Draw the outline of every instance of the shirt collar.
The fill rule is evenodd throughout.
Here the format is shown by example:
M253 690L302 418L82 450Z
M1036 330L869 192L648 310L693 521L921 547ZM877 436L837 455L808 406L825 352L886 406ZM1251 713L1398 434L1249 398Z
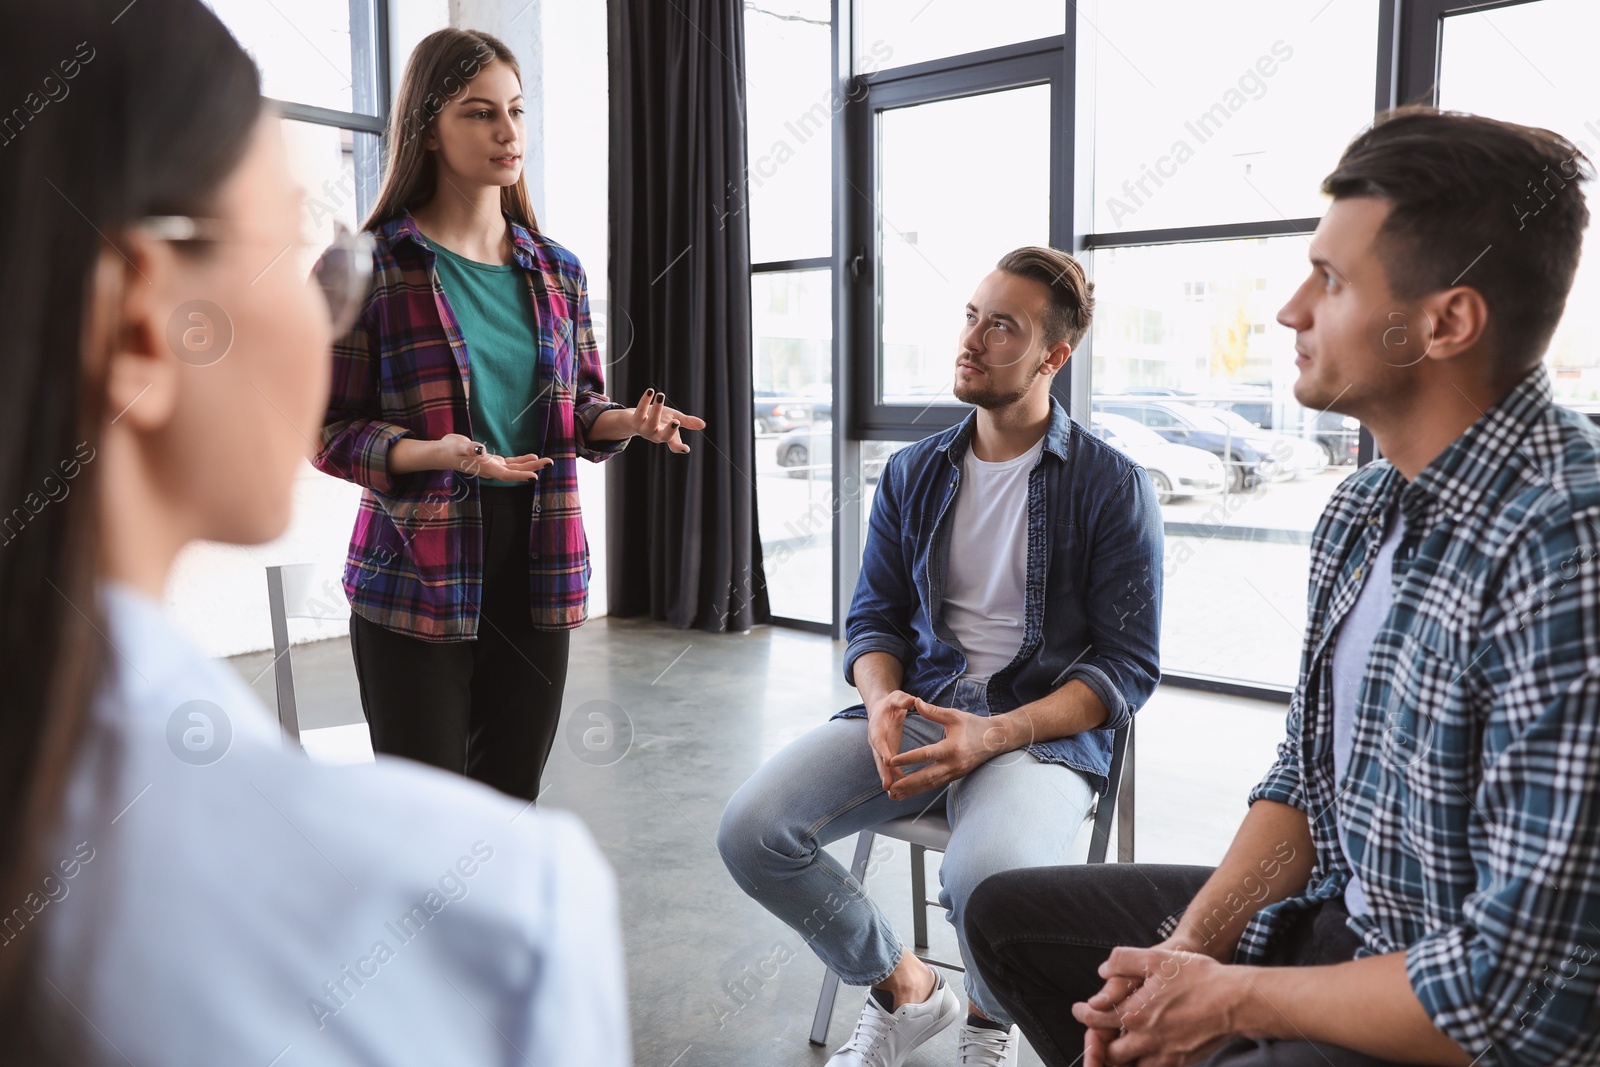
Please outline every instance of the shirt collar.
M1521 449L1529 428L1544 416L1553 402L1553 390L1546 370L1542 365L1534 369L1438 455L1402 491L1401 502L1408 524L1420 529L1430 499L1457 521L1471 514L1504 468L1520 454L1529 463Z
M99 701L99 716L110 722L138 721L168 728L173 715L189 701L203 700L215 706L226 721L231 736L247 734L269 741L278 738L279 726L241 676L229 665L202 652L190 635L173 622L162 603L128 582L102 576L97 583L97 595L105 617L108 661Z
M175 629L159 602L133 584L102 576L96 589L105 615L111 667L123 692L144 691L181 670L187 661L191 643Z
M376 232L392 243L406 237L431 256L432 252L416 224L410 210L405 210L401 215L381 225ZM537 245L530 231L509 216L504 216L510 228L514 247L514 257L520 265L527 269L532 269L539 258Z
M1044 440L1044 450L1051 452L1064 461L1067 457L1068 443L1072 429L1072 421L1064 406L1052 395L1050 399L1051 418ZM947 459L953 466L959 466L969 449L976 418L976 409L973 409L956 429L955 433L939 446L939 450L945 453Z

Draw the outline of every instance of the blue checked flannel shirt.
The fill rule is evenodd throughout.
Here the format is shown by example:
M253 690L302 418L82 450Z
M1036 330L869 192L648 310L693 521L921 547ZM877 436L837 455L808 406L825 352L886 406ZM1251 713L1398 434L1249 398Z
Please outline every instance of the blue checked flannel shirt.
M1306 641L1277 763L1250 793L1308 812L1317 857L1307 892L1262 909L1247 925L1235 961L1255 964L1291 914L1342 893L1350 872L1335 836L1341 825L1371 912L1350 922L1364 942L1357 956L1404 951L1412 989L1435 1024L1484 1066L1600 1064L1600 590L1600 427L1555 404L1544 368L1532 372L1408 484L1388 461L1374 462L1346 480L1332 498L1313 535ZM1385 537L1385 513L1397 496L1407 529L1394 561L1393 609L1375 639L1360 690L1352 756L1345 780L1334 781L1331 659L1337 634Z

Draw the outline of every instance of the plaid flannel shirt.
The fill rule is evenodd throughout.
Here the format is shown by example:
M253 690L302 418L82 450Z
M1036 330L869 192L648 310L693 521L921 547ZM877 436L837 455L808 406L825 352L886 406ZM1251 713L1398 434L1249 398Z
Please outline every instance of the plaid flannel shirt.
M1358 956L1404 951L1412 988L1435 1025L1484 1065L1571 1065L1600 1063L1600 575L1600 428L1555 403L1543 368L1530 374L1408 484L1387 461L1375 462L1341 483L1313 534L1306 637L1299 676L1277 762L1249 795L1294 806L1309 814L1317 860L1306 892L1262 909L1247 925L1235 960L1255 964L1292 913L1341 894L1351 875L1335 835L1341 825L1371 913L1350 923L1364 941ZM1331 658L1339 628L1384 540L1386 511L1396 496L1407 527L1394 561L1394 603L1373 644L1355 715L1353 750L1345 780L1334 781Z
M433 258L409 212L376 229L372 293L360 319L334 346L332 394L314 466L364 487L342 580L352 609L376 624L431 642L470 640L477 636L482 575L481 501L475 477L445 469L391 475L388 450L401 437L435 441L452 432L472 436L468 405L469 357L462 332L438 279ZM572 629L586 619L590 564L577 493L576 458L600 461L624 448L626 441L590 443L586 436L600 412L620 407L604 395L602 366L590 320L585 274L576 257L563 247L509 219L516 263L523 268L535 315L538 351L530 354L529 371L541 386L532 416L542 422L545 455L555 461L536 480L529 548L529 585L533 624L544 629Z

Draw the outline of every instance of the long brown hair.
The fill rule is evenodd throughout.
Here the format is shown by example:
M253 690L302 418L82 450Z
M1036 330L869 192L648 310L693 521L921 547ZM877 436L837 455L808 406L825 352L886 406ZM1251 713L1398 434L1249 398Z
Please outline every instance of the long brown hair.
M419 42L407 62L387 133L387 169L377 202L362 227L370 231L432 200L437 188L437 162L435 154L424 148L425 136L443 109L487 64L496 61L507 63L521 84L521 68L508 46L492 35L475 30L445 29L432 33ZM501 211L534 232L538 227L527 188L525 168L514 184L501 189Z
M197 0L75 0L69 3L9 4L0 45L0 106L16 108L0 115L0 319L7 333L0 359L0 648L0 918L10 921L60 857L52 854L67 786L86 751L91 707L108 660L96 592L101 464L94 461L108 414L103 370L122 327L96 312L114 313L115 282L127 269L115 242L131 222L150 214L206 214L226 177L236 168L263 106L257 69L215 15ZM81 1062L82 1028L58 994L42 989L39 921L56 921L52 909L27 924L0 949L0 1063Z

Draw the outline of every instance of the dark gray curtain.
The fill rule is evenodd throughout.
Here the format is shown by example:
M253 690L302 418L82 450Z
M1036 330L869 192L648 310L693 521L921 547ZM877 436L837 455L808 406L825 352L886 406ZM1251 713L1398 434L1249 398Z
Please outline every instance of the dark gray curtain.
M608 300L609 392L629 404L650 387L665 392L667 404L706 419L708 428L684 437L693 450L686 456L637 441L612 461L608 495L608 610L618 616L646 615L680 628L741 631L769 617L757 529L751 377L748 214L745 208L744 38L741 0L610 0L610 290Z

